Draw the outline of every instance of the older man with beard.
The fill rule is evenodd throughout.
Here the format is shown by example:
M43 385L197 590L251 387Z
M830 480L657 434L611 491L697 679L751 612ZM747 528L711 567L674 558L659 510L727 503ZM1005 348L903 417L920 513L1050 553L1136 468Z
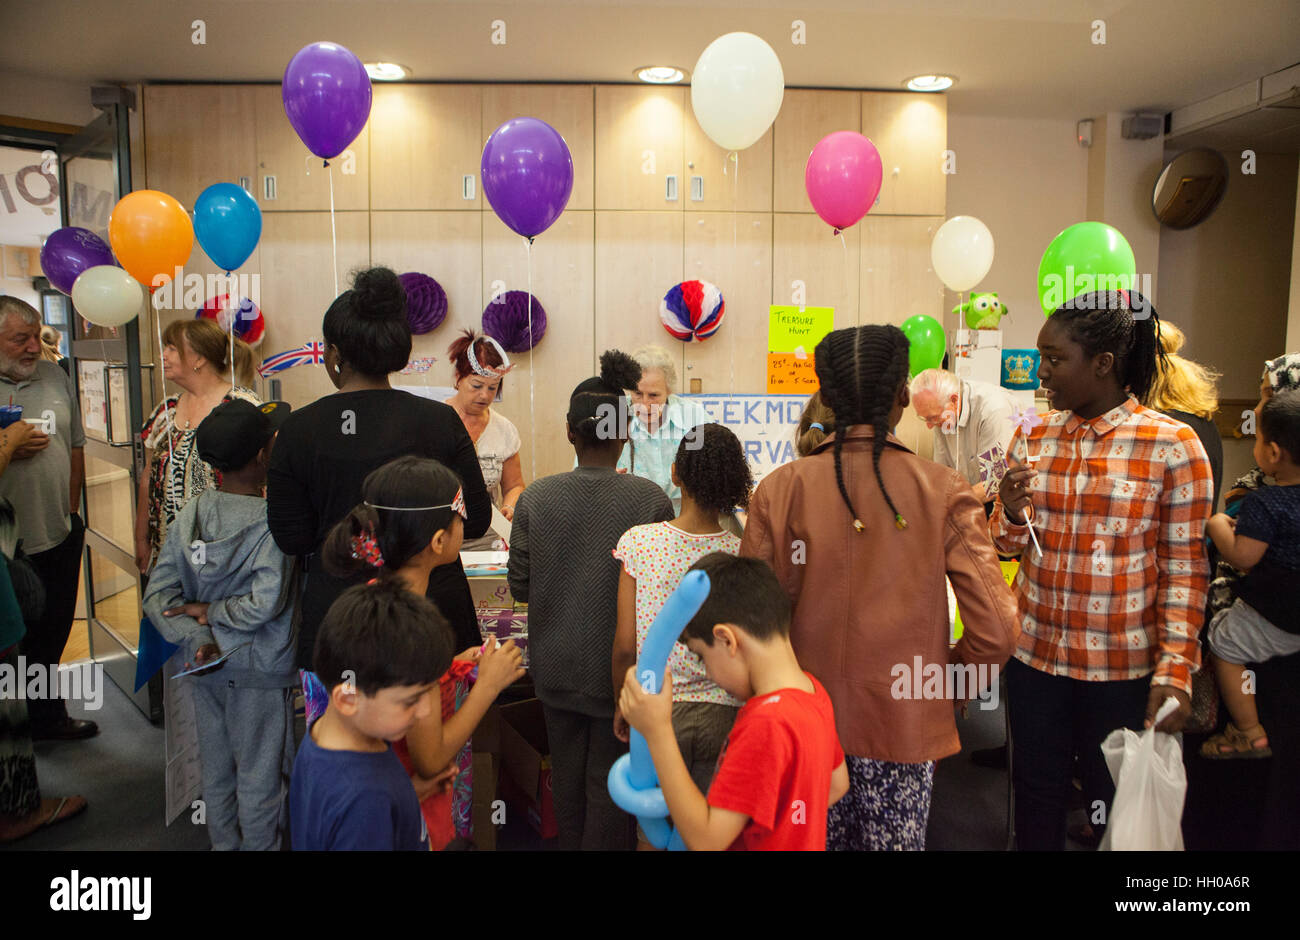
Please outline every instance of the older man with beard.
M47 599L44 616L29 632L21 648L28 662L56 668L70 633L77 598L85 528L78 514L84 478L84 435L73 381L58 365L41 359L41 316L32 306L12 296L0 296L0 401L22 406L24 419L46 419L46 425L15 451L9 467L0 480L0 498L7 498L14 507L24 549L44 585ZM69 718L65 702L51 692L48 698L28 700L33 739L73 739L93 736L99 730L94 722Z

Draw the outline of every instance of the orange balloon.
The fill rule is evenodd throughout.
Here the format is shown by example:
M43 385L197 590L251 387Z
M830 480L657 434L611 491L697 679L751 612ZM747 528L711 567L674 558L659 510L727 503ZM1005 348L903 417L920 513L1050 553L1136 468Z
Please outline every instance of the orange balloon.
M142 190L127 194L114 207L108 222L110 244L118 261L129 274L151 291L173 278L177 267L182 267L189 259L194 243L193 225L187 212L176 199L165 193L152 190Z

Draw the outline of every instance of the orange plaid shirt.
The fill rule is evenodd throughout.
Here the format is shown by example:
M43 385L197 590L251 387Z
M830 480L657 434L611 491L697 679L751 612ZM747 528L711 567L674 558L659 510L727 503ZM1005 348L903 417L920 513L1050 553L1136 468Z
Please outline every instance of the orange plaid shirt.
M1033 547L1027 526L1010 523L999 499L988 525L998 551L1022 558L1014 584L1022 627L1015 658L1045 673L1092 681L1117 681L1154 674L1153 684L1169 684L1190 694L1190 674L1199 667L1198 631L1202 625L1209 571L1204 542L1206 522L1211 513L1212 472L1199 438L1190 428L1129 398L1122 405L1087 422L1071 412L1053 412L1028 435L1028 456L1038 457L1031 521L1042 549L1041 557ZM1026 439L1018 428L1007 456L1025 462Z

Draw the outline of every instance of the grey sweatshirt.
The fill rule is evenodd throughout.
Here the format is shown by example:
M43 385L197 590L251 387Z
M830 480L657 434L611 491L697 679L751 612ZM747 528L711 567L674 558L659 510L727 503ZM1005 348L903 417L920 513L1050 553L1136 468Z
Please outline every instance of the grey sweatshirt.
M508 582L513 597L529 604L528 632L530 668L539 699L546 705L597 717L613 717L614 693L611 683L612 646L616 623L620 564L611 556L621 535L633 526L673 519L672 502L657 485L648 479L599 467L579 467L571 471L541 479L527 487L517 503L511 531Z
M150 578L143 606L152 624L169 641L185 646L190 655L204 643L215 643L223 653L248 642L217 671L202 678L249 688L276 688L297 685L289 597L293 561L277 548L267 525L266 500L208 489L188 502L171 525ZM189 602L208 602L206 627L189 615L163 616L163 611Z

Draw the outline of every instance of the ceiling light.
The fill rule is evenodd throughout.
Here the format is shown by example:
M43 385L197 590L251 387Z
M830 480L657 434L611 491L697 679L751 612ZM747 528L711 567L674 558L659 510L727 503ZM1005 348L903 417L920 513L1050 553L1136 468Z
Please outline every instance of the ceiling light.
M945 75L933 74L915 76L906 80L904 84L909 90L921 92L936 92L948 89L955 83L955 78Z
M363 65L370 79L377 81L397 81L408 77L411 73L409 68L398 64L385 62L376 62Z
M636 70L635 74L638 79L646 83L665 84L677 83L685 79L685 70L676 67L666 66L648 66Z

